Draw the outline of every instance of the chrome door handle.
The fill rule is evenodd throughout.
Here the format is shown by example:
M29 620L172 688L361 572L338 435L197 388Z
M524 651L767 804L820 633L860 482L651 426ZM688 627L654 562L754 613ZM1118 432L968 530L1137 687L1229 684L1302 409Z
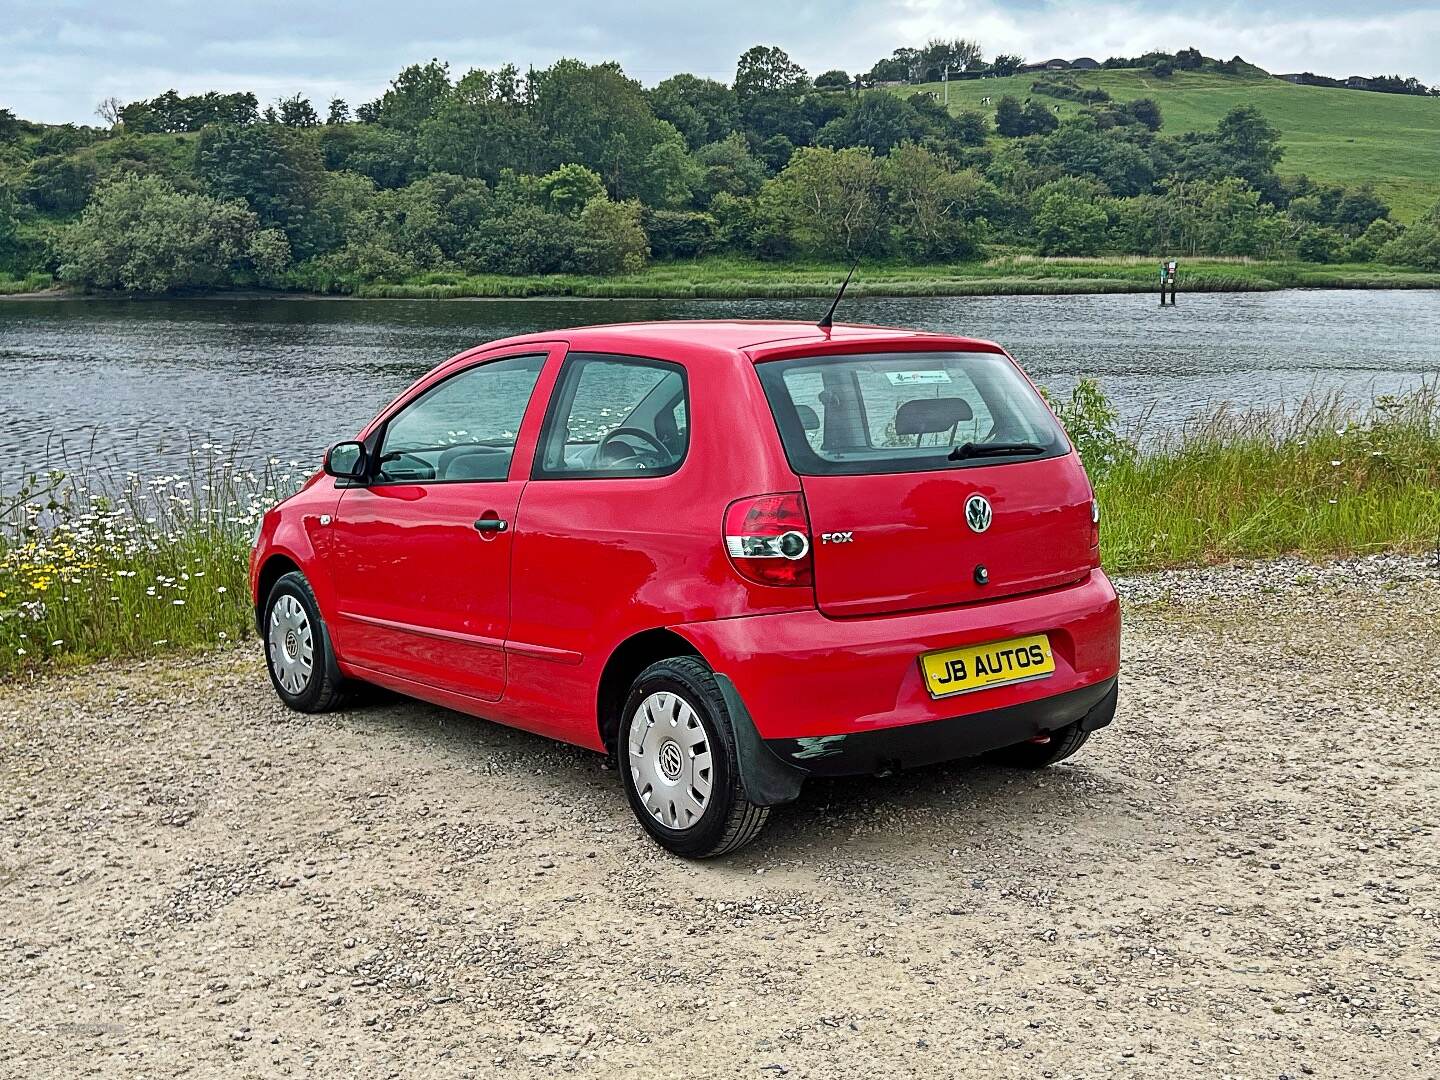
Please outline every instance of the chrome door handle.
M473 523L475 529L482 533L495 533L508 531L508 522L497 517L482 517Z

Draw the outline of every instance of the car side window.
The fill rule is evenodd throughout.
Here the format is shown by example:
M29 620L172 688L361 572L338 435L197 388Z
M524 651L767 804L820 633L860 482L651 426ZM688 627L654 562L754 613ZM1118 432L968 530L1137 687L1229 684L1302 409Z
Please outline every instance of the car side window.
M552 398L534 471L537 477L611 478L669 474L677 469L685 457L689 436L687 386L683 368L676 364L634 357L599 354L570 354Z
M546 357L538 354L505 358L473 366L443 380L403 407L387 421L379 446L374 484L503 480L507 477L518 431Z

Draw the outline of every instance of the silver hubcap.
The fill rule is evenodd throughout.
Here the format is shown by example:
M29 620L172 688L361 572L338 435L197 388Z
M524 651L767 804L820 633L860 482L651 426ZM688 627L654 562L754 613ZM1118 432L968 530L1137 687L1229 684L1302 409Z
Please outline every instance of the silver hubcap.
M673 830L686 830L698 822L709 803L712 781L711 751L703 726L694 709L682 698L672 693L660 692L644 698L631 720L628 741L629 764L635 789L645 807L658 822Z
M271 609L267 637L267 651L270 664L278 682L289 694L296 695L301 694L309 682L313 671L314 649L312 629L304 608L294 596L287 594L277 599Z

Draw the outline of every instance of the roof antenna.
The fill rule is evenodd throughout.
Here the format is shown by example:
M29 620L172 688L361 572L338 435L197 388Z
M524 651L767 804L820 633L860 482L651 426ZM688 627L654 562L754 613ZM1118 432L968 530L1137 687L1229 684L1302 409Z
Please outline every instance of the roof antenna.
M858 259L852 266L823 319L817 324L819 328L829 330L833 324L833 318L839 303L843 297L854 273L858 266Z

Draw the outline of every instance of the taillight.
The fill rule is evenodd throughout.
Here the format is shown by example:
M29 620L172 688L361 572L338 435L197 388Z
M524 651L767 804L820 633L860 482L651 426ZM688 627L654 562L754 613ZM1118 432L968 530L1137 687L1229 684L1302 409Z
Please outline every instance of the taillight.
M811 586L813 579L809 519L802 496L798 492L762 496L738 500L727 508L724 523L724 543L732 563L742 576L756 583L783 586Z
M1097 499L1092 496L1090 507L1090 547L1097 553L1094 565L1099 566L1098 551L1100 540L1100 507Z

